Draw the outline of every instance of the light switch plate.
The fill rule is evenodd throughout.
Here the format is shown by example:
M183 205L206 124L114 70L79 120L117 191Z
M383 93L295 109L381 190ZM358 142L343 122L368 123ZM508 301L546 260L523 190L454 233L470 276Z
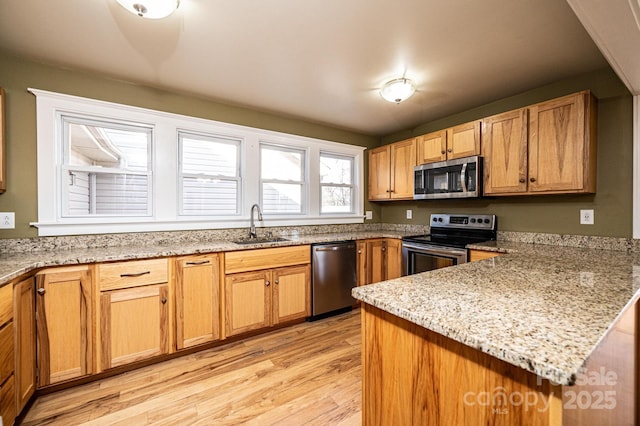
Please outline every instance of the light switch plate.
M580 212L580 224L594 225L594 210L592 209L581 209Z
M372 220L372 211L367 211L365 212L366 216L367 221L368 220Z
M411 209L407 209L406 212L406 219L412 219L412 211Z
M0 229L15 229L15 213L13 212L0 212Z

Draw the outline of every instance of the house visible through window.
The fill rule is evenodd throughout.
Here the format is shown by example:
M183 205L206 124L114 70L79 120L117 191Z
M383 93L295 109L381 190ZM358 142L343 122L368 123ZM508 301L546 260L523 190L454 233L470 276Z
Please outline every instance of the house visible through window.
M320 183L321 187L320 194L321 198L320 207L320 213L352 213L354 210L354 161L353 157L342 156L326 153L321 153L320 158Z
M303 213L303 195L306 187L305 176L305 151L266 144L261 144L260 150L261 178L261 190L262 210L264 214L275 213Z
M78 117L63 116L62 120L63 126L64 150L62 171L63 193L63 216L71 217L88 216L150 216L151 196L151 179L150 158L152 133L150 128L124 125L117 123L106 123Z
M180 150L181 214L188 215L237 215L239 211L240 192L241 188L239 155L241 140L214 136L209 136L180 132L179 137Z

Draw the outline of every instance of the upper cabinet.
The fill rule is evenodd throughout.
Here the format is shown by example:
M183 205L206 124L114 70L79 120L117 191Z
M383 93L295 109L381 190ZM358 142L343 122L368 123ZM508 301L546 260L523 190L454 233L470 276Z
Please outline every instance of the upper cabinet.
M413 199L413 171L416 164L416 138L412 138L407 140L379 147L369 151L369 200L376 201L398 199Z
M484 158L484 195L549 194L572 193L594 193L596 184L596 149L595 145L596 117L596 104L594 98L587 90L521 109L497 115L483 120L483 137L482 154Z
M468 123L459 125L451 128L427 134L417 138L417 164L423 164L471 156L480 154L481 140L481 121L474 121Z

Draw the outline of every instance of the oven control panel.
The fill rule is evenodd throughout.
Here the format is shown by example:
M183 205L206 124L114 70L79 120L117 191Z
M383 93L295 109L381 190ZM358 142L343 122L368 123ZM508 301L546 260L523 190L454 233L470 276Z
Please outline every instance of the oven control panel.
M496 223L496 219L495 215L475 214L466 215L454 214L431 214L431 219L430 224L432 227L451 228L476 229L495 230Z

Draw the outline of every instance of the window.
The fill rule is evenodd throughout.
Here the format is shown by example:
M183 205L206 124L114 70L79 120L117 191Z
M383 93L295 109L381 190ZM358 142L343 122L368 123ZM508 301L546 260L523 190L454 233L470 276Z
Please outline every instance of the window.
M240 190L241 186L239 157L241 140L235 139L228 139L223 137L202 135L179 132L180 166L180 182L181 206L180 213L184 215L235 215L239 213Z
M303 195L305 191L305 152L301 150L291 149L285 147L261 144L260 150L261 194L262 211L266 214L275 213L303 213Z
M353 166L354 158L327 153L320 153L320 213L352 213L354 206L353 200L354 190Z
M39 236L71 235L160 231L171 231L249 227L251 205L259 203L264 214L264 227L363 223L363 147L101 101L33 89L29 89L36 97L37 116L38 220L30 224L37 227Z
M149 216L151 212L151 171L150 167L151 137L151 128L130 126L113 122L102 122L82 117L62 116L64 148L62 172L63 192L63 217L110 216Z

